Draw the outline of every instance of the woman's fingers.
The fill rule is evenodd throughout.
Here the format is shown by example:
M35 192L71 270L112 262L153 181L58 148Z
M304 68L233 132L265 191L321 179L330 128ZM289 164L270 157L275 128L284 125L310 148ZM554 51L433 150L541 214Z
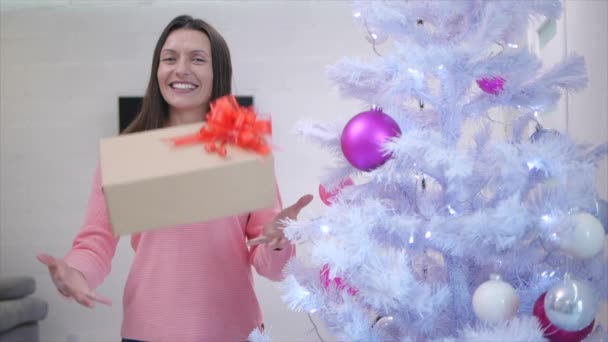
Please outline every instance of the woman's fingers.
M89 292L86 296L87 298L91 300L105 305L110 306L112 305L112 301L108 298L97 294L94 292Z
M55 267L56 265L56 259L53 257L47 254L42 253L42 254L37 255L37 259L48 267Z
M273 250L277 250L278 251L282 250L289 244L289 240L285 237L283 236L273 240L273 242L271 242L270 246Z
M74 295L74 299L80 304L84 306L89 308L93 308L94 306L92 300L91 300L83 293L78 293Z
M288 208L287 207L287 211L291 214L289 215L294 217L291 218L295 219L298 215L301 210L309 204L310 204L313 199L312 195L308 194L303 196L294 204Z
M265 236L261 236L250 240L247 242L248 246L252 247L258 245L270 242L272 239L272 238Z

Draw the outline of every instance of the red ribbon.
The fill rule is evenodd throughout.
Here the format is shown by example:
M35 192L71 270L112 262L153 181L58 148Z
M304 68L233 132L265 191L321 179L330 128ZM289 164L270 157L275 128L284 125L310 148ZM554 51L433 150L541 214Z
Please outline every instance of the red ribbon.
M267 155L272 151L267 143L264 135L270 135L272 132L270 120L260 120L252 107L241 107L234 96L227 95L219 98L210 104L210 111L206 115L207 122L199 131L197 134L175 138L171 140L175 146L180 146L201 143L205 143L205 150L211 153L216 152L221 156L227 156L226 144L233 144L247 150L251 150L261 155Z

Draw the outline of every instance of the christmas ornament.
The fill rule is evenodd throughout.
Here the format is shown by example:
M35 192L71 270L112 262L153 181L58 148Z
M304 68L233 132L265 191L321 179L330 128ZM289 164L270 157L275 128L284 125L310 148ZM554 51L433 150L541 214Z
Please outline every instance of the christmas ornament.
M487 77L476 81L480 89L481 89L485 92L490 94L497 95L504 90L504 85L506 80L501 77Z
M544 336L553 342L561 342L580 341L584 338L592 331L594 324L594 320L598 310L598 304L599 300L592 289L584 282L571 279L570 275L567 274L562 281L553 286L550 290L542 294L535 303L533 310L533 314L539 319L541 326L545 331Z
M376 321L373 326L373 330L378 334L382 341L400 341L400 330L398 322L394 317L390 316L386 316L382 317L379 317Z
M384 113L380 107L373 106L370 111L362 112L351 118L344 128L342 133L341 142L342 151L345 157L353 167L363 171L370 171L384 164L391 157L382 151L383 144L402 133L398 125L391 117Z
M330 284L335 283L335 285L338 290L342 290L346 288L348 293L352 296L357 294L358 290L350 286L347 282L343 281L340 277L336 277L330 280L329 275L330 270L329 265L325 264L320 272L321 280L322 285L327 289L330 285Z
M530 142L534 143L541 139L552 136L556 137L562 135L559 131L551 129L546 129L539 124L535 127L535 131L530 137Z
M501 322L509 319L516 315L519 305L519 297L514 288L509 284L503 281L499 275L495 274L491 274L488 281L481 284L475 291L473 295L472 302L474 311L477 317L481 320L493 323Z
M574 221L574 228L563 235L560 240L560 247L571 256L581 259L591 258L603 250L605 234L604 228L597 218L590 214L585 212L581 212L572 216L572 220Z
M379 45L387 41L388 40L388 36L380 31L376 29L371 28L368 24L365 27L367 33L365 37L367 41L371 44L375 45Z
M411 260L412 269L417 280L427 283L435 283L446 282L448 279L447 270L445 266L446 262L441 252L425 247L423 253L412 253Z
M608 201L601 199L598 198L596 201L595 209L595 215L603 226L605 233L608 233Z
M319 193L320 197L324 204L331 206L332 204L332 200L342 189L346 187L354 184L351 178L349 177L341 182L330 191L328 191L321 183L319 186Z

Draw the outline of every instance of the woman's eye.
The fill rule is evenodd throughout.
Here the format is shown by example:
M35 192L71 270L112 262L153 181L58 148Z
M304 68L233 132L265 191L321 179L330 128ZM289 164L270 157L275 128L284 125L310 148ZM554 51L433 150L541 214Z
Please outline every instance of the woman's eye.
M161 60L161 61L166 62L174 62L175 60L175 58L171 57L166 57L162 59Z
M202 58L198 57L193 59L195 60L194 61L198 63L202 63L206 62L206 60Z

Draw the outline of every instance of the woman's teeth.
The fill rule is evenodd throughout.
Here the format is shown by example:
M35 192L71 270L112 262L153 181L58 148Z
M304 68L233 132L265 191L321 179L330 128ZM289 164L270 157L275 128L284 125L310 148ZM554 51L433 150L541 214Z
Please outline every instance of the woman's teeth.
M172 88L183 89L194 89L195 87L195 85L182 83L175 83L171 85Z

